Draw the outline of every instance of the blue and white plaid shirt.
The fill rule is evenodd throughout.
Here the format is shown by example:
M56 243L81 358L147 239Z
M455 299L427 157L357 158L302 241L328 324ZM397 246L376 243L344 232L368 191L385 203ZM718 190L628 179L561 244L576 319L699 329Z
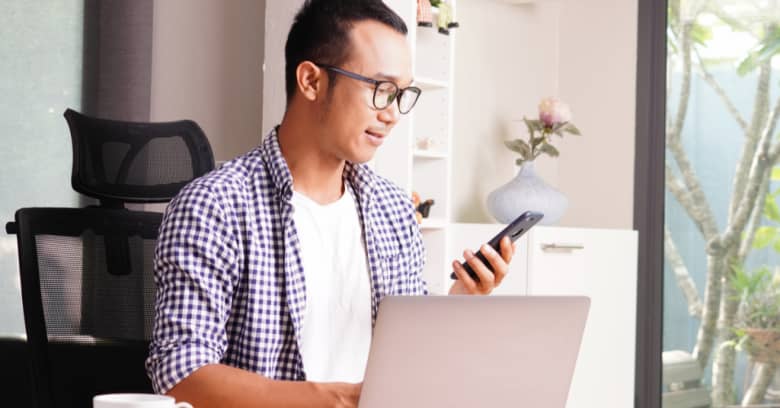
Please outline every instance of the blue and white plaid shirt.
M260 146L186 186L167 208L160 231L155 255L156 317L146 368L156 392L164 393L200 367L208 364L221 363L258 373L269 378L281 380L306 380L299 350L306 298L305 283L298 238L292 215L293 180L273 130ZM427 293L422 276L424 249L410 200L406 193L365 166L347 163L343 178L353 189L365 239L372 294L372 314L374 322L378 305L385 295L418 295Z

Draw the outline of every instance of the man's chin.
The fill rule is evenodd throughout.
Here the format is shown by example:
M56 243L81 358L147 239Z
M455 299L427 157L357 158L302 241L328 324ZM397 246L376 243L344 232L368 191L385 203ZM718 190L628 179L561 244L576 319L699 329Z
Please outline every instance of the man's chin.
M375 156L376 152L376 148L372 148L370 149L363 149L363 151L356 152L350 156L347 160L355 164L363 164L368 162L372 160Z

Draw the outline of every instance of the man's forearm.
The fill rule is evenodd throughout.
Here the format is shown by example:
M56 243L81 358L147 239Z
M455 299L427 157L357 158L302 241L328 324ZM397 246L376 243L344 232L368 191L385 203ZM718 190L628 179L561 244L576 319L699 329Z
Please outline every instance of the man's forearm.
M198 408L218 408L233 407L237 408L284 407L356 407L360 392L360 384L302 382L298 381L282 381L272 380L255 373L220 364L214 364L201 367L171 389L168 393L179 401L186 401Z

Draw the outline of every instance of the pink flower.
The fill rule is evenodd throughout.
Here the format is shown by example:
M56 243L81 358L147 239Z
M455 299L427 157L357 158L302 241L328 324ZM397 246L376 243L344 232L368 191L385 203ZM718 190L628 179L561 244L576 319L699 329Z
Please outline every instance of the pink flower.
M546 127L552 127L560 123L569 122L571 119L571 112L568 105L554 97L549 97L542 100L539 105L539 118Z

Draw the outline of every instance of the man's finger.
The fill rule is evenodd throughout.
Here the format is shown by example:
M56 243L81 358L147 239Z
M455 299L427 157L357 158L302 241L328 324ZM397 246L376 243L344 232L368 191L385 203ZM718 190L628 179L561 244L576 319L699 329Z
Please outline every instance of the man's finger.
M504 237L500 242L501 255L504 261L508 264L511 260L514 252L512 243L508 237Z
M473 254L469 249L464 252L464 257L471 268L478 277L480 281L478 287L480 293L489 293L495 285L495 279L494 275L480 259ZM487 256L483 252L483 256Z
M477 285L475 281L470 277L468 273L463 267L460 262L454 261L452 265L455 273L459 280L469 293L477 293Z
M497 252L493 248L486 244L481 247L480 252L483 253L493 269L494 281L494 286L498 286L505 276L508 270L507 264ZM502 245L502 252L505 252L510 249L505 245Z

